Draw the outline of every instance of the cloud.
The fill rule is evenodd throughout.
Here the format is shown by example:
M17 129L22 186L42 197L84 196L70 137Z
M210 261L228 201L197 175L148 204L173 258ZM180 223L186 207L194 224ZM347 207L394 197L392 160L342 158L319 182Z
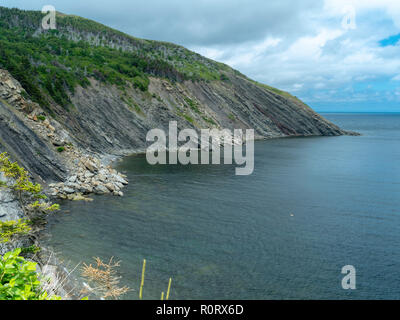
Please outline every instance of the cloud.
M397 26L397 16L393 14L393 10L400 6L397 2L375 1L367 4L359 1L326 1L323 9L317 9L307 15L309 30L294 38L290 35L279 36L279 42L265 49L261 55L257 55L257 59L250 59L251 55L246 49L256 45L250 46L246 43L238 43L231 47L218 46L218 57L244 73L258 80L295 93L306 101L318 107L328 103L364 102L365 105L379 103L386 106L386 102L397 102L391 106L400 111L399 99L392 99L397 89L391 84L392 80L400 80L400 50L399 46L382 47L380 43L382 39L398 34L400 30ZM353 16L349 5L354 7L354 22L348 27L343 23ZM201 52L206 52L206 48L202 48Z

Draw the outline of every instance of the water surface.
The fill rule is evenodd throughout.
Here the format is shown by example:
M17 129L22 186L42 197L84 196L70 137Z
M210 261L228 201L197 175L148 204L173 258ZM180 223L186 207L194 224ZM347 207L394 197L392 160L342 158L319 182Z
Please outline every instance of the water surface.
M131 156L118 165L118 169L128 174L130 184L124 191L126 197L96 196L92 203L62 202L63 211L50 221L46 242L59 252L63 259L73 264L99 256L106 260L113 256L122 261L121 274L124 283L134 289L126 298L137 299L143 258L147 258L147 271L144 292L144 299L159 299L161 292L166 290L169 277L173 278L171 299L400 299L400 147L400 114L324 114L327 118L344 128L361 132L361 137L330 137L283 139L257 142L255 146L255 170L252 176L234 176L234 166L225 165L193 166L149 166L143 156ZM341 267L352 264L357 269L357 290L349 292L341 289Z

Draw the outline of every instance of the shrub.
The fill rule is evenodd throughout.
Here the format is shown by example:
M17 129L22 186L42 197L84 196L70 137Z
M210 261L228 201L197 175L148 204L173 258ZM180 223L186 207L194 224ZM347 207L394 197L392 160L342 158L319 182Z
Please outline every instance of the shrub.
M220 76L220 80L223 81L229 81L229 79L226 75L222 73Z
M29 179L29 173L15 162L10 161L6 153L2 153L0 156L0 172L2 172L8 180L0 183L0 187L6 187L17 193L21 204L25 214L27 214L26 208L30 209L30 214L46 213L50 211L54 211L59 209L58 205L45 202L44 199L48 199L45 195L41 193L41 184L32 183ZM29 201L27 206L24 205L26 201ZM30 203L33 198L36 202Z
M65 147L61 146L57 148L57 151L60 153L64 151L65 151Z
M0 243L5 243L10 241L12 237L29 234L28 233L32 230L31 229L28 225L29 221L20 219L21 220L16 221L12 221L0 222Z
M212 125L217 125L215 121L207 117L203 116L202 119L208 123Z
M9 185L6 184L9 188L19 193L21 198L22 192L27 192L31 194L37 198L45 198L45 195L40 194L41 188L41 184L34 184L31 182L29 180L28 172L23 168L19 166L16 162L11 162L8 157L6 153L2 153L0 156L0 172L3 172L6 178L10 178L13 182Z
M32 245L28 247L21 248L21 254L23 255L30 254L28 253L32 254L36 254L36 253L41 251L41 248L37 246L33 245Z
M22 249L17 249L2 256L0 256L0 300L61 300L61 297L55 296L49 297L46 291L43 290L40 282L38 273L36 271L36 263L27 261L22 257L20 255Z
M144 112L142 110L139 105L135 104L134 107L135 112L140 115L143 116L145 116Z
M143 77L137 76L133 78L133 83L135 88L139 88L142 91L147 91L150 82L148 78L147 77Z
M199 114L200 114L200 110L199 109L198 104L191 99L187 97L184 98L185 101L193 111Z

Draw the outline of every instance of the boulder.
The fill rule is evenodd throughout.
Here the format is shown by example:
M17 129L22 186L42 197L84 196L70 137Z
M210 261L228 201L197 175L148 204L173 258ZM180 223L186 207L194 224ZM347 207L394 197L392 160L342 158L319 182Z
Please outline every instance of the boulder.
M101 185L99 185L95 188L95 192L98 194L106 194L110 192L108 188L107 188L103 185L99 184Z
M64 192L68 194L72 194L76 191L75 190L69 187L65 187L63 188L63 192Z
M112 174L112 178L115 179L113 180L120 183L124 185L128 185L128 183L122 176L118 174L114 174L113 176Z
M64 146L66 145L64 144L66 144L64 140L63 140L56 139L52 141L53 145L57 147Z
M68 182L64 185L67 187L74 189L78 189L79 187L80 186L76 183L72 182Z
M99 174L96 176L97 180L98 180L102 182L106 182L107 181L107 177L105 175Z
M86 184L82 184L80 187L79 191L85 194L88 194L93 193L93 187L89 186L91 185Z
M86 179L87 178L91 178L95 175L89 171L86 171L84 175Z
M88 160L84 162L84 166L91 172L94 173L98 171L98 168L95 163L92 162Z
M106 185L105 183L105 187L111 192L112 192L116 191L116 187L111 183L107 183Z
M123 184L119 182L115 182L114 184L120 189L121 189L125 186Z

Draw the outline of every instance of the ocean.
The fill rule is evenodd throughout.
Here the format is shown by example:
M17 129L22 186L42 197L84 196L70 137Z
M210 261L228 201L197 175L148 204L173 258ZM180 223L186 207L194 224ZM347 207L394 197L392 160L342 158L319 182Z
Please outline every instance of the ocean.
M255 142L255 170L251 176L235 176L235 165L167 165L149 166L144 155L131 156L116 164L116 168L126 174L130 182L123 198L108 196L94 196L94 202L61 202L62 210L50 218L42 241L57 252L60 259L70 266L84 262L89 263L97 256L107 260L112 256L121 261L119 272L122 284L133 289L124 298L137 300L143 259L147 260L146 275L143 293L143 299L160 299L161 292L166 291L169 278L172 278L171 299L400 299L400 166L400 114L322 114L344 129L360 132L362 136L291 138ZM356 290L343 290L341 268L350 264L356 269ZM74 274L79 277L79 267Z

